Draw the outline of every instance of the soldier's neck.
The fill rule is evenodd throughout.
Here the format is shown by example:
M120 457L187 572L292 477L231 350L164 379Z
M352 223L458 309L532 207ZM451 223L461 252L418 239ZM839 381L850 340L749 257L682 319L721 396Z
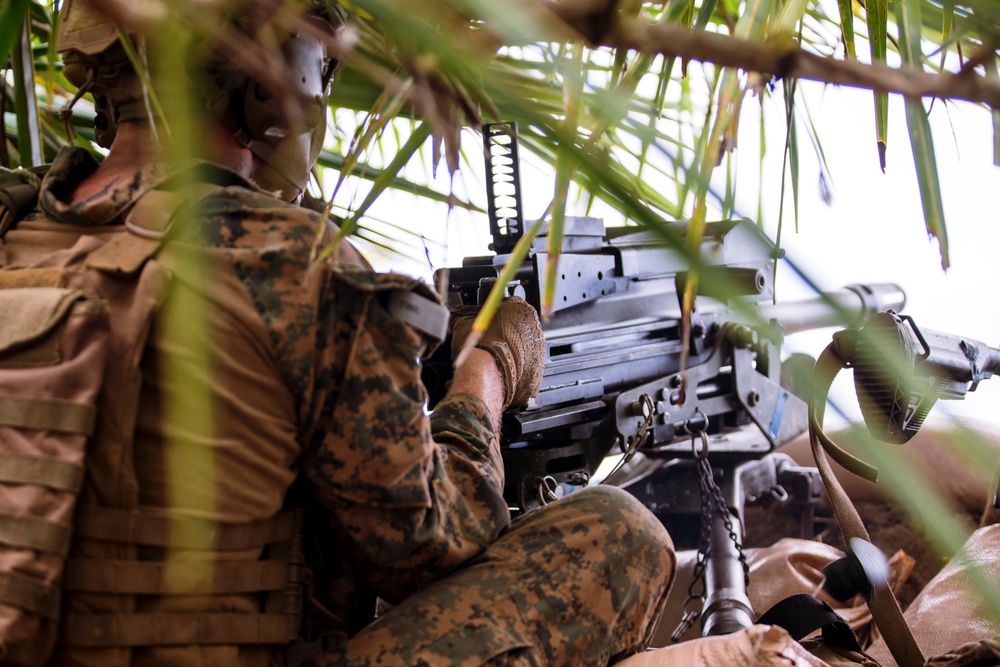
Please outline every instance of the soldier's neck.
M125 183L144 167L170 157L159 142L155 141L146 123L128 122L119 125L110 152L93 174L81 181L73 192L68 203L73 204L84 201L111 187ZM251 176L252 155L248 149L238 144L224 128L214 125L206 129L205 141L200 143L203 151L199 158L212 161L228 168L247 179Z

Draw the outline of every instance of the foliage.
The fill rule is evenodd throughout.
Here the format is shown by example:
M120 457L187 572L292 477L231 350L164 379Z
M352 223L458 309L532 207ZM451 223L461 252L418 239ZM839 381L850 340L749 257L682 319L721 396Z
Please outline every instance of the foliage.
M737 142L740 110L746 94L788 96L790 136L802 136L793 85L775 86L777 79L793 82L797 77L870 87L874 90L876 138L884 168L887 92L908 94L908 117L928 232L939 239L943 266L949 263L946 232L922 96L968 99L995 105L1000 97L993 46L1000 40L1000 10L989 0L942 4L928 0L869 0L864 7L850 0L780 0L640 2L636 0L509 1L465 0L431 1L357 0L343 3L353 11L353 21L337 47L343 65L331 104L360 114L359 130L341 159L325 153L319 167L370 178L376 184L367 200L347 216L359 223L372 200L388 189L401 188L448 200L449 196L398 179L401 167L427 147L453 173L461 169L461 129L488 121L517 121L524 147L555 167L559 183L573 182L586 196L602 200L628 218L649 226L664 218L690 217L695 238L707 213L714 173ZM7 133L0 159L7 166L29 166L69 141L58 114L74 93L61 74L52 36L59 13L41 0L10 0L0 11L0 58L10 63L2 99ZM378 175L354 168L369 159L375 144L384 140L403 149ZM75 105L71 123L85 140L92 115L85 101ZM165 2L161 10L199 31L198 16ZM856 36L868 36L873 66L857 63ZM797 182L797 147L789 141L792 185ZM882 66L897 48L904 65L900 70ZM561 216L566 197L561 195L552 215ZM410 139L410 121L420 119L420 130ZM25 24L31 25L30 44L22 38ZM714 207L726 209L724 193Z
M942 266L949 264L947 233L927 116L928 98L970 100L1000 112L1000 89L996 49L1000 42L1000 3L991 0L664 0L343 0L353 18L333 47L341 63L331 100L331 118L352 114L355 130L346 142L331 134L317 170L340 174L337 188L347 179L367 179L372 185L369 195L352 210L341 211L344 232L365 235L374 243L389 243L365 225L372 201L394 189L476 211L476 203L401 177L403 168L429 150L432 162L455 174L480 156L462 146L463 129L487 122L516 122L522 147L553 168L552 238L559 239L560 222L574 196L586 206L597 201L676 244L659 223L665 219L690 218L689 238L679 249L695 248L709 213L730 214L733 163L725 158L737 145L742 107L748 95L784 97L788 175L794 193L798 188L798 164L818 137L798 105L797 81L805 79L872 89L875 113L869 121L884 169L887 94L903 94L927 232L939 241ZM0 7L0 61L7 64L0 99L5 128L0 157L3 167L28 167L51 159L59 147L71 143L92 146L94 111L85 98L64 114L76 92L63 76L55 42L59 13L45 0L6 0ZM212 37L211 3L152 2L157 23Z

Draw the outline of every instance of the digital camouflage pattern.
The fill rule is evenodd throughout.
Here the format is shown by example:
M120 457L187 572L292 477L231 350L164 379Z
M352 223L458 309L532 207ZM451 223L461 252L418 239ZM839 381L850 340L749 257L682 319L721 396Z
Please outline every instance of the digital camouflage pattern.
M578 492L514 521L510 529L480 555L457 571L413 595L343 645L314 660L313 666L376 667L494 666L527 667L556 666L602 667L647 645L666 598L676 563L671 541L662 526L641 504L625 492L611 487L597 487Z
M307 632L354 639L319 659L316 664L375 665L499 664L600 665L647 642L673 573L674 558L669 538L654 517L622 491L600 488L579 493L511 524L503 494L504 478L496 431L481 400L471 395L450 395L429 414L418 361L426 342L383 307L393 289L428 291L417 281L402 276L373 274L350 244L342 243L333 257L317 262L316 255L336 231L321 215L287 205L243 183L222 188L177 214L157 260L173 274L161 320L142 363L143 385L134 445L140 507L237 524L267 519L283 508L289 495L313 508L308 544L316 577L308 596ZM115 222L141 193L168 182L181 169L152 165L79 205L66 206L64 196L97 166L84 150L63 151L44 181L39 211L8 235L6 263L27 258L32 219L91 226ZM174 649L136 649L136 664L251 665L281 658L246 647L207 647L182 656ZM139 611L220 610L258 612L254 595L143 598ZM183 324L192 303L205 307L210 368L171 334L170 317ZM212 421L208 431L183 419L165 419L163 396L210 396ZM400 605L355 636L369 621L375 596ZM180 450L198 462L170 480L166 471Z

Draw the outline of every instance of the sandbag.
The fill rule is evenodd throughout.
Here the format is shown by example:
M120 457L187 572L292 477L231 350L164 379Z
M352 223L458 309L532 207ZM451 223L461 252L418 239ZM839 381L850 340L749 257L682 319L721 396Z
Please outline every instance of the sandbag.
M739 632L724 636L701 638L667 647L650 650L617 663L617 667L829 667L828 663L812 655L800 644L791 638L785 630L776 626L754 625Z
M963 547L923 589L905 611L904 615L922 652L930 658L950 653L961 646L995 638L1000 632L1000 620L988 612L972 581L979 581L995 590L1000 588L1000 524L980 528L972 535ZM885 667L892 667L896 665L883 640L878 640L866 651ZM970 573L974 568L977 579L969 579Z
M837 602L818 589L823 578L822 568L845 555L838 548L819 542L785 537L769 547L746 550L750 573L750 584L746 593L756 614L760 615L784 598L801 593L809 593L828 603L844 618L858 636L863 647L874 639L870 611L860 595L846 604ZM670 636L680 619L695 563L696 552L687 550L678 552L678 570L664 613L656 632L652 645L658 647L671 645ZM912 573L915 561L901 550L890 558L890 585L897 595ZM682 638L686 641L700 637L700 626L696 623Z

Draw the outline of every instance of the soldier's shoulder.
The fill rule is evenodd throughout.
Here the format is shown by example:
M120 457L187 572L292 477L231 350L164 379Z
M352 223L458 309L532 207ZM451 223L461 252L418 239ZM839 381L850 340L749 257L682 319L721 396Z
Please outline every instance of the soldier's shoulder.
M248 211L267 210L290 217L298 217L306 219L321 219L320 214L279 199L268 193L255 188L251 184L236 183L232 184L221 184L206 192L206 196L202 199L201 204L205 211Z
M324 228L324 217L316 213L277 199L254 189L239 185L231 185L213 190L199 201L196 208L203 240L213 245L255 245L262 247L273 244L286 245L290 243L309 248Z

